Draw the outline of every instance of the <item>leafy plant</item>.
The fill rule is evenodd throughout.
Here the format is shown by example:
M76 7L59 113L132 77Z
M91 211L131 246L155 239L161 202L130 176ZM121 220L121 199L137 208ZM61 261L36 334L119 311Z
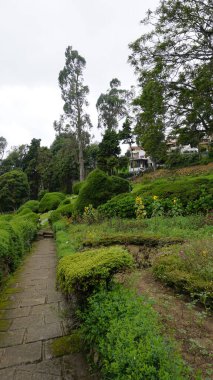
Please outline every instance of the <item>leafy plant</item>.
M98 364L104 379L110 379L123 380L130 379L135 380L142 379L153 380L151 379L168 380L184 380L189 379L189 372L177 353L172 342L161 334L161 327L158 321L157 316L150 303L142 297L139 297L134 293L117 285L112 291L102 290L89 298L88 306L84 312L80 314L83 321L82 333L87 347L98 356Z

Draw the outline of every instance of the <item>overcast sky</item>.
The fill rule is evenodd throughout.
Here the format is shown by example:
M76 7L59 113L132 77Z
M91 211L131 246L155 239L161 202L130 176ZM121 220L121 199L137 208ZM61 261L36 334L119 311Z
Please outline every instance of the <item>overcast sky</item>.
M140 36L144 30L140 23L148 8L155 9L159 2L159 0L28 0L0 0L0 136L4 136L8 142L8 147L21 144L28 144L33 137L42 139L42 145L50 145L54 138L53 121L58 119L62 111L63 104L58 83L58 75L65 62L64 52L69 44L86 59L85 82L90 88L89 102L90 106L89 110L93 124L97 125L97 118L95 104L100 93L106 91L112 78L117 77L121 80L123 88L129 88L134 82L135 78L132 67L127 63L129 53L128 44ZM98 138L96 130L94 132Z

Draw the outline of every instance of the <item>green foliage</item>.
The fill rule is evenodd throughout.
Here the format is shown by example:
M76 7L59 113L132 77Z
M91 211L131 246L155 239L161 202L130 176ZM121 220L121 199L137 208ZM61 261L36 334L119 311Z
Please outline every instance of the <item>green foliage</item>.
M72 187L73 194L74 194L78 195L80 191L80 190L84 184L85 182L86 181L82 181L80 182L75 182Z
M19 207L29 196L29 186L26 174L19 170L14 170L0 176L0 211L2 212L13 211Z
M53 192L49 193L46 193L41 200L39 206L39 211L43 213L47 211L53 210L57 208L61 202L62 201L65 199L65 194L58 192Z
M79 212L83 212L85 207L91 204L95 208L101 204L104 203L114 195L125 192L129 191L130 186L128 181L118 177L114 176L110 177L99 169L96 169L89 174L83 186L80 190L79 196L76 201L76 207Z
M212 281L213 277L213 262L212 241L207 240L203 241L192 242L184 245L171 248L167 248L166 253L155 260L153 268L153 272L157 278L166 284L175 288L180 292L190 294L191 297L197 299L207 307L213 307L213 285Z
M17 213L18 213L24 209L27 208L36 213L37 211L38 213L39 207L39 201L35 200L30 200L26 202L18 209Z
M199 199L204 192L207 195L213 195L213 175L207 175L205 176L201 176L193 177L189 176L185 177L170 178L166 178L158 179L152 182L145 184L136 185L133 190L133 194L140 195L143 197L153 196L157 196L162 199L172 199L176 198L180 200L184 207L191 201L195 201ZM209 210L212 206L212 203L209 201Z
M123 218L134 218L135 216L135 207L134 209L135 203L135 198L132 194L128 194L124 193L116 196L112 198L104 204L99 206L98 209L99 212L108 218L116 216Z
M169 154L168 154L167 158L165 162L166 167L171 168L175 168L184 167L197 164L200 160L199 155L198 153L188 153L190 154L184 153L184 154L177 152L173 152Z
M17 267L24 253L29 250L31 241L33 240L37 232L38 216L28 209L28 212L22 216L20 214L12 216L7 222L4 217L0 217L0 283L9 273L14 271Z
M58 220L59 220L63 217L71 218L70 217L72 216L73 212L73 205L69 204L61 205L56 210L52 211L48 219L51 224L52 224Z
M164 380L184 380L189 379L189 372L177 353L172 342L163 336L161 331L161 327L158 321L156 313L148 301L132 292L121 287L117 287L109 292L102 290L89 298L88 307L84 313L81 313L83 324L82 331L86 345L91 350L92 347L98 355L98 362L104 379L110 379L123 380L130 379L135 380L144 379L151 380L155 379Z
M67 294L74 292L81 294L87 294L102 285L106 285L111 279L114 274L124 269L133 265L133 260L130 254L124 249L118 246L114 246L114 247L94 249L73 254L63 258L59 262L57 272L57 281L62 291Z

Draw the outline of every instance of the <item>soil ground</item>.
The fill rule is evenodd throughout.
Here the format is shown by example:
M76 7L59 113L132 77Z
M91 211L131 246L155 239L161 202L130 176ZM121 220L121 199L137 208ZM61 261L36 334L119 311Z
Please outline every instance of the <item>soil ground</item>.
M139 294L148 296L149 299L153 300L153 305L155 309L159 314L166 334L168 334L173 337L178 344L181 353L186 362L192 367L195 373L201 371L204 379L213 379L213 368L212 364L213 354L213 317L206 312L205 309L194 304L191 300L184 296L178 294L170 288L165 286L155 279L152 274L151 268L144 268L138 270L134 273L122 276L119 280L128 286L135 288Z

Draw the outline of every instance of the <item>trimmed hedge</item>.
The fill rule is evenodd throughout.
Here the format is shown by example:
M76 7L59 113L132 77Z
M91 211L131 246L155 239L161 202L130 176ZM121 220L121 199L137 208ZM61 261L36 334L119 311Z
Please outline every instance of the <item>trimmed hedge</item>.
M70 294L74 292L82 295L90 292L102 285L106 285L111 279L112 275L124 269L133 265L133 258L126 250L118 246L113 247L94 249L64 257L59 262L57 270L57 282L63 292L67 294Z
M123 193L125 194L120 194L114 197L109 200L104 204L99 206L98 209L99 212L106 217L110 218L113 217L117 216L121 218L135 218L135 196L132 194Z
M184 241L184 240L180 238L166 238L158 236L152 236L143 234L117 233L115 235L111 234L112 235L104 236L88 237L83 240L83 247L96 247L101 245L108 246L115 244L120 244L124 245L125 244L144 245L148 247L161 247L167 245L171 245L181 243L185 242Z
M29 250L31 242L34 238L36 234L37 230L38 223L38 216L30 210L27 214L21 215L16 215L11 218L7 221L3 218L0 217L0 283L9 273L14 271L17 267L24 253Z
M17 212L18 213L24 209L27 208L36 213L39 211L39 201L35 200L29 200L20 207Z
M50 193L46 193L41 200L39 206L39 212L43 213L48 211L57 209L57 208L61 202L65 199L65 194L58 192L52 192Z
M76 207L79 212L83 212L85 207L91 204L95 208L104 203L111 198L116 195L120 193L125 193L130 191L130 185L128 181L121 178L113 176L111 177L102 171L98 169L96 169L89 174L86 180L80 190L79 195L76 201Z
M194 201L200 198L202 192L208 195L213 195L213 175L208 176L190 177L179 177L176 179L164 179L164 178L156 180L147 184L136 185L132 192L136 195L139 195L143 197L150 196L157 196L161 198L178 198L185 207L189 201Z
M56 210L52 211L48 219L51 224L52 224L61 219L61 217L65 217L64 216L68 217L68 218L72 216L73 212L73 205L69 203L58 207Z
M89 298L88 306L84 312L79 314L83 321L82 332L86 346L98 359L97 364L101 371L103 379L118 380L125 380L129 379L134 380L144 379L149 380L187 380L190 378L188 369L179 356L170 340L163 336L161 327L158 321L156 313L148 302L143 298L130 291L119 286L110 291L103 290Z
M80 182L75 182L72 187L72 190L73 194L78 195L80 191L80 190L84 184L85 182L86 181L82 181Z

